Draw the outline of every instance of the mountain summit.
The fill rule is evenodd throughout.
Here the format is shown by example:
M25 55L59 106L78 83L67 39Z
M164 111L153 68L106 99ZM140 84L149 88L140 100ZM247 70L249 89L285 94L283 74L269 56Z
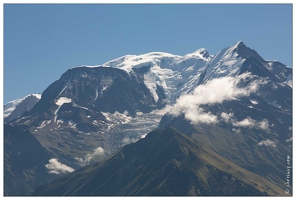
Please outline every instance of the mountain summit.
M25 97L12 101L11 101L4 105L4 118L5 122L7 122L19 117L27 111L30 111L33 107L40 99L41 98L41 94L30 94Z
M46 166L58 166L65 170L53 170L57 176L79 169L86 165L93 164L115 153L127 144L134 143L143 138L150 132L158 128L164 129L171 126L216 152L237 165L270 181L280 187L285 188L286 156L291 155L292 133L292 69L277 61L264 60L256 51L251 49L241 41L221 50L215 55L211 55L203 48L183 56L160 52L155 52L139 55L127 55L96 66L82 66L69 69L54 82L42 93L41 98L30 110L10 121L6 121L7 125L31 134L51 155ZM34 174L26 179L21 179L32 191L34 186L31 181L39 179L40 174ZM15 161L25 160L22 154L12 154L5 152L7 159ZM13 188L13 181L5 181L5 188ZM5 145L16 142L11 137L7 137ZM7 190L10 194L25 194L17 191ZM13 164L18 162L11 162L12 169L16 168ZM34 170L33 166L25 171Z

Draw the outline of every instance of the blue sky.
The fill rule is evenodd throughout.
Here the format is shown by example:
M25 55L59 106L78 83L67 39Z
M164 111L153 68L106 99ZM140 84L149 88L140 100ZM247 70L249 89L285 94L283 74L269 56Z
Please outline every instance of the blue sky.
M220 50L241 40L249 47L256 50L266 60L277 60L292 67L292 4L258 4L254 5L248 4L211 4L178 5L170 4L134 5L130 4L118 5L94 4L78 4L74 5L60 4L21 5L15 4L4 4L4 103L27 95L31 93L41 93L53 82L59 78L69 68L80 65L93 65L102 64L112 59L128 54L141 54L154 51L166 52L178 55L184 55L203 47L214 55Z

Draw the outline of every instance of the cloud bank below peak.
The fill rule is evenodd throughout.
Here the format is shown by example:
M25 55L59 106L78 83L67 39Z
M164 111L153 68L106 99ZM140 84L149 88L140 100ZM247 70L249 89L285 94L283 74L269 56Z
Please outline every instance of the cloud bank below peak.
M213 104L220 104L224 101L233 100L239 97L249 96L252 93L256 92L261 84L266 84L266 79L258 77L249 73L245 73L234 77L223 77L211 80L202 85L197 86L194 91L190 94L186 94L179 97L176 102L172 109L169 113L174 116L178 116L184 114L185 118L193 124L204 123L210 124L219 122L219 117L215 115L210 112L206 112L200 105ZM251 121L247 119L241 122L236 122L238 126L244 126L244 124ZM231 118L233 116L221 116L222 118L225 117ZM262 128L264 125L262 123Z

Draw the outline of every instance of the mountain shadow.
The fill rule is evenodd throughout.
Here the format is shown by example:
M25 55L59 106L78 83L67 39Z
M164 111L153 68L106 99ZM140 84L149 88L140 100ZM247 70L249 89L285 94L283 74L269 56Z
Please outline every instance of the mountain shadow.
M234 164L201 144L193 139L177 131L176 129L169 127L169 128L153 131L144 138L135 143L125 146L119 151L108 158L93 165L89 165L74 172L57 179L50 183L39 187L34 191L33 195L38 196L187 196L191 195L196 196L239 196L284 195L283 191L279 188L265 179Z
M48 150L44 148L34 136L28 131L24 131L19 127L13 127L9 125L4 124L4 188L4 196L16 196L21 195L23 196L31 194L38 185L44 184L51 180L57 176L48 173L45 164L47 164L52 155Z

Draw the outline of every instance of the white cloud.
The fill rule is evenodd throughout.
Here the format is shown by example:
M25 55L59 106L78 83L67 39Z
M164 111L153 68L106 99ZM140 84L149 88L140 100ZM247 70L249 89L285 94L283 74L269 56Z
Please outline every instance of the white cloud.
M208 123L208 124L212 123L216 123L218 122L217 117L210 112L206 112L201 108L197 106L195 107L193 107L185 111L187 112L183 113L185 114L185 118L191 121L191 123L195 124L202 123Z
M263 120L259 122L250 118L251 117L248 117L240 121L232 120L232 125L238 127L243 127L252 128L261 129L266 131L269 130L269 126L270 126L268 121L267 119L263 119Z
M259 121L259 128L263 130L269 130L269 123L267 119L263 119L260 123Z
M238 129L233 128L232 131L238 134L242 132L240 131L242 130Z
M93 157L96 156L101 156L105 154L105 152L103 148L101 147L97 147L99 148L94 149L94 151L92 155Z
M287 142L291 142L292 141L292 137L290 137L290 138L285 141Z
M232 113L228 113L222 112L221 115L222 120L226 122L226 123L230 121L232 118L234 114Z
M262 146L261 145L276 147L276 142L274 141L272 141L268 139L266 140L264 140L258 143L258 145Z
M95 149L94 148L93 153L87 153L87 155L83 158L75 157L76 160L79 161L81 166L84 166L90 164L91 161L98 161L106 156L105 150L101 147L99 147Z
M256 121L252 119L249 117L246 118L241 121L235 121L233 122L233 126L243 127L247 127L252 128L256 125Z
M263 120L258 122L258 121L255 120L250 118L251 117L246 117L246 118L240 121L238 121L233 117L234 115L234 113L228 113L222 112L221 115L222 122L223 121L227 123L230 123L232 126L239 127L253 128L265 130L269 130L269 123L267 119L263 119Z
M45 166L49 171L49 173L59 174L62 173L66 173L73 172L74 170L74 169L58 161L58 159L54 158L53 158L49 160L49 164L46 164Z
M247 85L243 87L237 86L242 83L246 83L246 81L251 79L255 77L249 73L245 73L234 77L223 77L214 79L209 81L205 84L197 86L192 94L188 94L180 96L177 100L175 105L170 113L174 116L179 116L180 114L184 114L186 119L190 120L192 124L203 123L218 123L218 117L209 112L205 112L199 105L221 103L226 100L231 100L240 97L244 96L248 96L252 93L257 91L260 84L264 84L265 82L263 79L259 78L253 80ZM221 116L226 119L227 116Z

